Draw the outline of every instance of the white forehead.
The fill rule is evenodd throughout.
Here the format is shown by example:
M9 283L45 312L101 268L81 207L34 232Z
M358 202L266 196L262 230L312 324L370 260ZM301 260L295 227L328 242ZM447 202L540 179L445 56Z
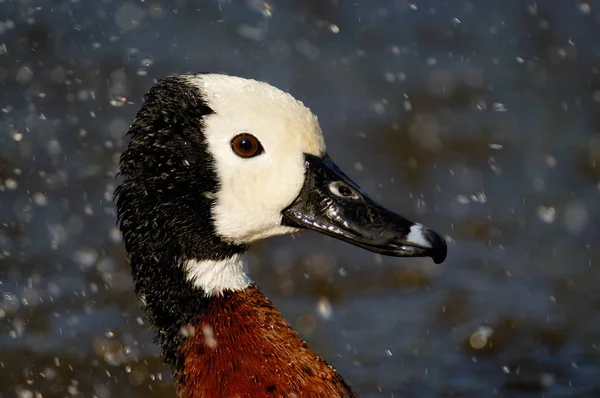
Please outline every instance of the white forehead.
M231 127L230 131L241 130L245 128L255 130L250 132L254 134L274 134L283 135L294 142L302 152L320 156L326 151L321 129L316 116L301 102L297 100L289 94L264 82L232 76L216 74L187 75L190 83L200 88L207 104L217 115L224 116Z

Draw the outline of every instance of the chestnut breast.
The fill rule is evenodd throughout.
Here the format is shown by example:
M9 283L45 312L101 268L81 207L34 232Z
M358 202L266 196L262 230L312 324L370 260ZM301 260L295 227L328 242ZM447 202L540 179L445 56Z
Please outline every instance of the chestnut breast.
M175 375L178 382L180 397L189 398L241 397L357 397L334 368L313 352L291 327L285 322L273 305L255 285L250 285L246 290L235 292L225 292L222 296L215 297L194 323L182 331L190 336L181 347L185 365Z

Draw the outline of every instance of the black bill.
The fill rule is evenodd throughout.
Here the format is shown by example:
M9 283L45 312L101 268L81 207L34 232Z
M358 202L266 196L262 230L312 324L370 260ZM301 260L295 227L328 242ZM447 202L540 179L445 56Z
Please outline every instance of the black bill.
M306 176L302 190L293 203L283 211L283 225L299 228L312 229L374 252L392 256L407 257L431 257L435 263L443 263L447 254L446 240L437 233L390 211L374 202L362 192L360 188L343 173L331 160L327 155L323 158L311 155L305 155Z

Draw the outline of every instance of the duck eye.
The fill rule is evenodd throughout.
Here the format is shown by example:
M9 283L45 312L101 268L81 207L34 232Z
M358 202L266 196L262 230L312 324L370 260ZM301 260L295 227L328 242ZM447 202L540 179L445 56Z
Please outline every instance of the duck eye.
M257 156L263 153L264 149L258 139L252 135L247 133L242 133L233 138L231 142L231 146L234 152L239 156L243 158L249 158Z
M329 188L332 193L337 196L347 199L357 200L361 198L360 194L350 187L344 183L340 181L335 181L329 184Z

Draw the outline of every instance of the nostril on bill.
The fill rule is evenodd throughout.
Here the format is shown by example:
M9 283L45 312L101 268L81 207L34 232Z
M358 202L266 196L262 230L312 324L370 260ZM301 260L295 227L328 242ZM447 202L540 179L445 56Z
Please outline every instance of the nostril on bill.
M330 192L337 196L342 198L356 200L360 199L360 195L352 188L348 186L348 185L341 181L334 181L329 184L329 188Z

